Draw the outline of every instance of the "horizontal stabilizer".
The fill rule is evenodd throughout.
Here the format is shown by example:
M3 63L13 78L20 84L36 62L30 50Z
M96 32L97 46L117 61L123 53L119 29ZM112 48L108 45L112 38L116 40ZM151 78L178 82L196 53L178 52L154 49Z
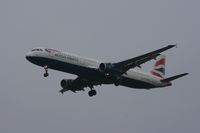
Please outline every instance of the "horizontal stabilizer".
M161 80L161 82L169 82L175 80L184 76L188 75L190 73L185 73L183 74L182 74L171 77L164 79Z

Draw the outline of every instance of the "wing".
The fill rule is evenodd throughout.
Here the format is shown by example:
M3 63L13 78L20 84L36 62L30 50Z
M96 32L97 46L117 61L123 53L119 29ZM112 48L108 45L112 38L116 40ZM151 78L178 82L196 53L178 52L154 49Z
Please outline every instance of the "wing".
M141 67L140 65L146 62L156 58L156 57L160 55L160 53L161 53L176 46L177 45L169 45L167 46L162 48L151 52L145 54L140 56L129 59L118 63L115 63L115 66L116 68L121 70L125 72L132 68L138 67L142 68Z

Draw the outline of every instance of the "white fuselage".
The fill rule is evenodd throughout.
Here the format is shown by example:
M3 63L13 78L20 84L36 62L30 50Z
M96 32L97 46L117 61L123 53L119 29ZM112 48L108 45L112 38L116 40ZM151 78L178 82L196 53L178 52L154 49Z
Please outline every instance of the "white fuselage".
M101 62L102 64L102 62L94 60L94 59L87 58L72 54L61 51L56 50L52 49L44 48L36 48L27 54L26 56L29 61L37 65L44 66L49 64L46 63L55 61L57 62L61 62L69 65L70 67L70 69L66 68L66 69L70 70L65 72L67 72L78 75L79 72L75 71L77 72L69 71L72 69L74 70L72 67L91 69L99 70L98 69ZM137 70L131 69L121 76L125 79L125 82L122 84L121 85L133 88L146 88L149 89L151 88L164 87L169 85L166 83L161 82L161 78L160 78L149 73L145 73ZM144 84L144 87L142 87L142 85L143 83L153 85L150 87L146 87ZM51 68L57 70L61 71L65 71L62 69L57 69L58 65L57 67L53 67ZM139 85L140 84L141 85L137 86L137 81ZM48 62L44 62L47 60L48 60ZM45 59L44 61L41 59Z

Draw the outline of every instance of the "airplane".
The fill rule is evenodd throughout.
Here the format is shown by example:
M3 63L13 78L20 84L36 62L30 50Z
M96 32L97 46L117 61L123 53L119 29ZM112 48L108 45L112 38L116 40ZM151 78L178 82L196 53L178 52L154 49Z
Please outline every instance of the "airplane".
M105 84L113 84L118 87L119 85L132 88L139 89L150 89L163 87L167 87L172 85L171 81L182 77L188 75L188 73L185 73L174 76L173 77L165 78L165 62L166 64L165 56L161 54L163 52L176 46L177 45L169 45L162 48L124 61L112 63L108 62L103 62L69 53L59 50L51 48L40 47L32 49L31 51L26 54L26 59L32 63L39 66L43 67L45 71L44 77L49 77L48 69L52 69L72 74L77 75L77 79L65 79L61 80L60 84L62 88L60 91L62 94L67 91L77 92L78 91L84 91L85 88L89 87L91 91L87 92L90 97L95 96L97 92L94 88L94 86ZM133 69L137 67L141 68L141 65L151 60L155 60L154 68L150 73L146 73L135 69Z

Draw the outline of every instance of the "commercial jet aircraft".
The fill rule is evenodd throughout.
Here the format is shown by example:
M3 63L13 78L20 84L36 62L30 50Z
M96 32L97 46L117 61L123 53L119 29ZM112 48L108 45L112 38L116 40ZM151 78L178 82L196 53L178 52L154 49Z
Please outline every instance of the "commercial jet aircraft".
M103 62L94 60L95 59L86 58L54 49L50 48L39 47L33 49L28 53L26 55L26 59L32 63L39 66L43 67L45 71L44 76L45 77L49 76L48 69L52 69L68 73L77 75L77 79L63 79L60 83L62 88L60 91L62 94L69 90L73 92L80 91L84 91L84 88L88 87L91 89L88 93L89 97L96 95L96 91L94 88L94 86L105 84L113 84L118 87L119 85L138 89L149 89L163 87L171 86L173 84L170 82L174 80L189 74L185 73L171 77L165 79L165 56L160 54L163 52L176 46L177 45L169 45L162 48L124 61L112 63ZM151 60L156 59L153 70L149 74L138 70L132 69L136 67L141 68L141 65L146 62Z

